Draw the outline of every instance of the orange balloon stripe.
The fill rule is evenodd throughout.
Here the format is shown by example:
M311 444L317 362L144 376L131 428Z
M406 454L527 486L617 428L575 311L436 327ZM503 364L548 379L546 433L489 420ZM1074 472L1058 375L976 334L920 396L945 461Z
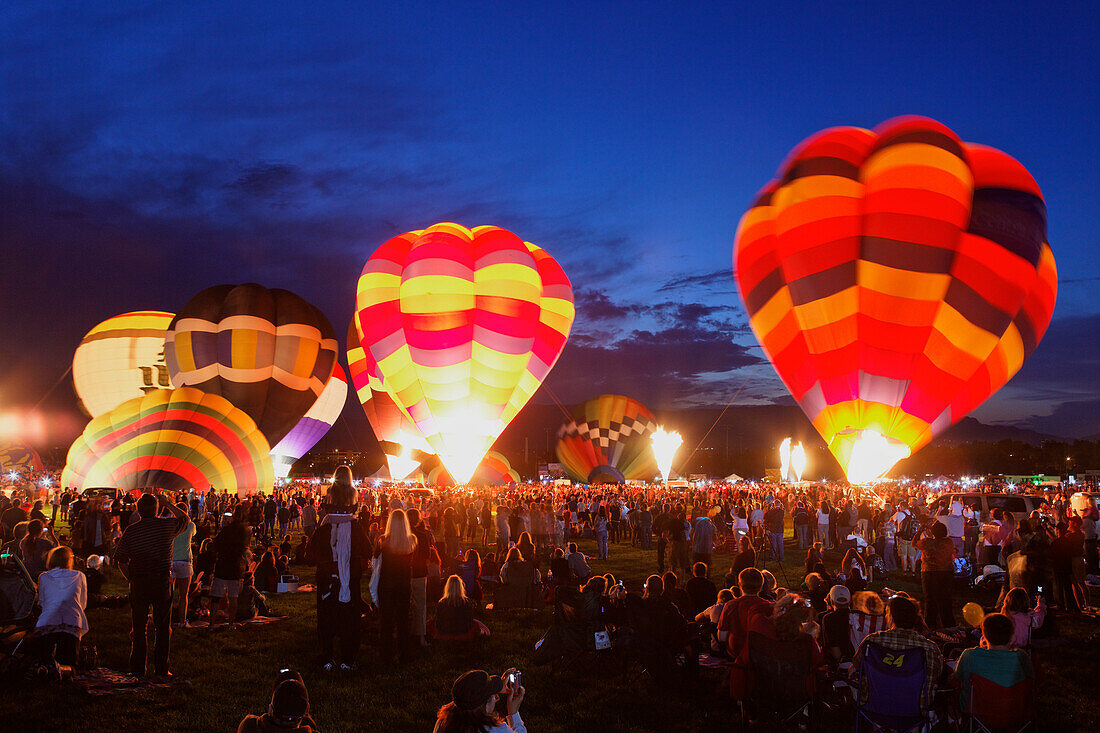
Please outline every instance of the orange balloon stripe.
M739 223L734 256L737 280L756 335L789 389L832 447L837 431L865 428L869 419L914 450L970 411L1011 378L1042 337L1053 313L1057 283L1054 261L1045 239L1045 208L1037 184L1022 165L998 150L962 143L949 128L927 118L902 118L885 123L874 131L838 127L818 134L797 146ZM851 441L846 437L833 451L844 466Z

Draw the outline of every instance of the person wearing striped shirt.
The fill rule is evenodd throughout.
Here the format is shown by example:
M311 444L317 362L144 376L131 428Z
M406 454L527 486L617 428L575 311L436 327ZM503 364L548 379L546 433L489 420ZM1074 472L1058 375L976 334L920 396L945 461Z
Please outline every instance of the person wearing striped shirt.
M170 676L169 661L170 619L172 597L171 576L173 539L187 527L189 520L186 513L159 493L142 495L136 504L140 520L128 525L120 538L114 554L115 561L129 581L133 629L130 662L130 672L137 677L145 677L147 647L145 630L151 607L155 629L154 658L155 675L164 678ZM160 509L167 509L173 516L158 517Z

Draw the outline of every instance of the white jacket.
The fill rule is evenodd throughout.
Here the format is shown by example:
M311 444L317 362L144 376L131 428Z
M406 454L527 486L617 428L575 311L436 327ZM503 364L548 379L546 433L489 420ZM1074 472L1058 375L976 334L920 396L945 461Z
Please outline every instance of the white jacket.
M89 627L85 611L87 600L87 588L85 575L79 571L60 568L53 568L41 574L38 579L39 587L39 602L42 608L36 627L61 627L55 629L82 637Z

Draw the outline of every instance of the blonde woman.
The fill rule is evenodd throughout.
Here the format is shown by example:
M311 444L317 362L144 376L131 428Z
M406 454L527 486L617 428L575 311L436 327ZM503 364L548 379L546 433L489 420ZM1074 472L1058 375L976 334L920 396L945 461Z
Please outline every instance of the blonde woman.
M470 639L478 636L487 637L490 633L488 628L480 621L474 617L476 606L474 602L466 596L464 583L458 575L450 575L445 584L443 594L437 605L434 623L429 625L429 629L436 640L459 640Z
M408 631L410 622L411 580L413 554L417 546L417 537L412 533L405 510L395 509L389 514L385 532L380 540L376 556L382 559L378 587L378 596L381 656L384 662L408 661L410 651Z

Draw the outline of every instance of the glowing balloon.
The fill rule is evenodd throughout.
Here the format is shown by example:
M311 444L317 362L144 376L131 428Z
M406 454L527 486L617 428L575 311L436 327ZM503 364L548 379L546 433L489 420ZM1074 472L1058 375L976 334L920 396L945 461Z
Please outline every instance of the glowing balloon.
M564 348L574 317L572 287L558 263L540 248L501 228L486 226L470 229L446 222L395 237L378 248L366 262L358 283L356 309L357 331L365 351L376 365L384 387L458 481L466 482L497 437L538 388Z
M968 624L973 627L979 627L983 622L985 615L984 609L978 604L974 602L970 602L965 604L962 610L963 617Z
M587 401L573 411L573 420L560 429L556 455L569 476L575 481L591 483L621 482L633 479L650 479L658 472L650 437L657 428L656 418L645 406L633 399L620 395L603 395Z
M511 468L509 461L501 453L494 451L488 451L467 484L471 486L498 486L521 481L519 474ZM444 466L440 465L430 471L427 480L428 484L439 486L447 486L456 484Z
M348 390L347 379L342 369L338 363L334 365L332 376L317 400L290 432L272 449L271 453L276 478L286 478L293 464L310 450L331 428L339 417L346 402Z
M337 343L330 322L319 310L295 294L285 290L268 289L256 284L214 286L195 295L172 321L165 339L165 357L174 386L194 386L209 394L222 395L253 418L272 445L280 442L318 399L331 376L336 359Z
M166 332L174 314L161 311L133 311L110 318L97 325L86 334L75 351L72 367L74 387L84 409L91 417L96 417L127 401L154 389L172 389L164 352Z
M878 477L971 411L1006 383L1039 343L1049 323L1056 298L1056 267L1046 236L1046 206L1035 180L1015 159L995 149L962 142L950 129L930 119L909 117L888 121L875 130L835 127L811 137L796 148L739 223L735 248L736 277L754 332L784 382L853 482Z
M11 472L18 473L25 478L25 474L44 470L40 455L29 445L22 440L12 439L2 439L0 443L0 481L10 477Z
M348 330L346 354L353 386L377 440L381 442L397 443L409 450L419 450L426 453L435 453L427 441L422 437L409 417L395 401L393 396L383 384L375 362L362 345L356 326L357 320L353 318Z
M155 390L126 402L92 420L70 448L60 485L79 489L95 487L115 487L129 490L150 487L176 490L213 488L233 492L272 491L273 472L269 445L251 417L222 397L204 393L195 388L185 387L174 390Z

